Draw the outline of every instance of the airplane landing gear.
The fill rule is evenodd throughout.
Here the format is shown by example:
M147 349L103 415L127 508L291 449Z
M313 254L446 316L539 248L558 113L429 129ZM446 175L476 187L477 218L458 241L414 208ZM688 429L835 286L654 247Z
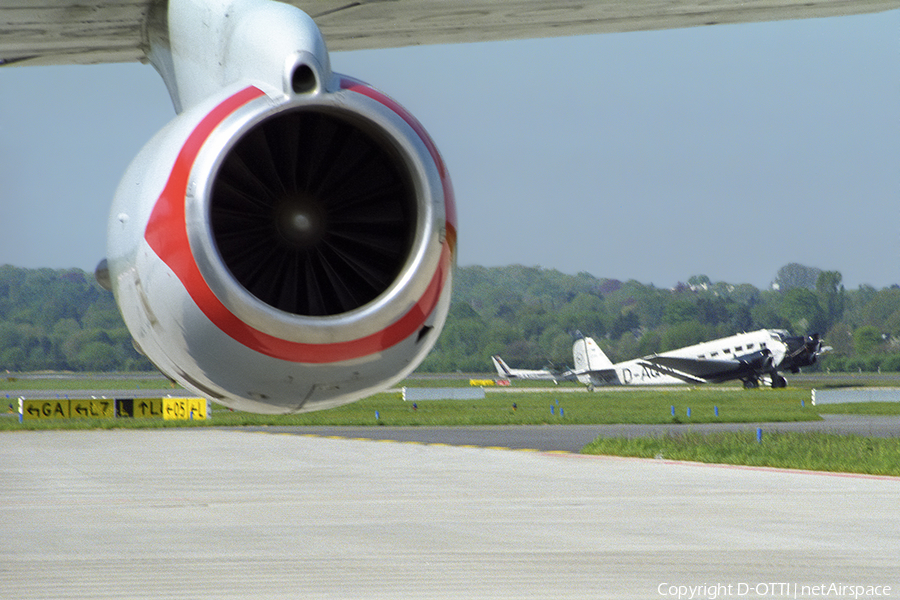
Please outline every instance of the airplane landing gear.
M772 373L772 379L771 388L783 388L787 386L787 380L782 376L776 373Z

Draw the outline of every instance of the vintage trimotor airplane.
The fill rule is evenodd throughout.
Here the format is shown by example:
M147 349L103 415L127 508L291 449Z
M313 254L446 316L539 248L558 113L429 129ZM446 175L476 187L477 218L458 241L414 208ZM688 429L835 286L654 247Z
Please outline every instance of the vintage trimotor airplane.
M823 346L818 334L803 336L790 336L785 330L764 329L753 332L744 333L641 358L613 364L591 337L578 336L573 345L574 369L572 375L591 389L599 385L657 385L718 383L731 380L741 380L746 388L758 387L761 382L775 388L784 387L788 384L781 372L798 373L801 368L815 364L818 356L831 349Z

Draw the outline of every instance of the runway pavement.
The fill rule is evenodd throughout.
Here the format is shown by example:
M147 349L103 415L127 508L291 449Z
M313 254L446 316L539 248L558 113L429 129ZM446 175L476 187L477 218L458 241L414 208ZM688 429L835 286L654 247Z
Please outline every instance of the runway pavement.
M351 440L215 429L66 431L0 433L0 599L143 598L237 599L326 598L686 598L692 585L695 598L900 598L899 478L854 476L469 447Z

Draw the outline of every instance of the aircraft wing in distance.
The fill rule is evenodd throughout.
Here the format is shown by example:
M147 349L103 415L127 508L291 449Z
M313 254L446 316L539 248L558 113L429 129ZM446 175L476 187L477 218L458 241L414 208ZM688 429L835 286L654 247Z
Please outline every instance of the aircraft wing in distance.
M648 357L642 360L651 368L656 369L663 373L686 381L690 383L717 383L730 380L757 377L762 373L769 373L772 369L772 360L769 352L757 352L750 355L728 360L703 359L666 355L659 355Z

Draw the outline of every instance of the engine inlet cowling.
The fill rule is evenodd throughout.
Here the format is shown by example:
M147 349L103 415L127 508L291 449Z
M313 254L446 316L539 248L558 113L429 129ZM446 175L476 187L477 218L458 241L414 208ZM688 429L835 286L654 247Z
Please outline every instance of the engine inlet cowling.
M442 160L421 125L404 109L378 91L346 78L331 92L288 96L251 86L231 88L181 114L143 149L122 178L110 216L109 278L130 331L150 360L182 385L235 408L264 412L291 412L339 405L371 394L399 380L418 365L435 342L449 308L456 239L452 190Z
M416 191L412 176L389 139L378 129L355 115L331 108L299 107L269 116L242 135L225 155L213 179L209 207L211 234L223 262L238 283L259 300L281 311L302 316L327 316L349 312L372 301L391 286L404 267L414 239L417 219Z

